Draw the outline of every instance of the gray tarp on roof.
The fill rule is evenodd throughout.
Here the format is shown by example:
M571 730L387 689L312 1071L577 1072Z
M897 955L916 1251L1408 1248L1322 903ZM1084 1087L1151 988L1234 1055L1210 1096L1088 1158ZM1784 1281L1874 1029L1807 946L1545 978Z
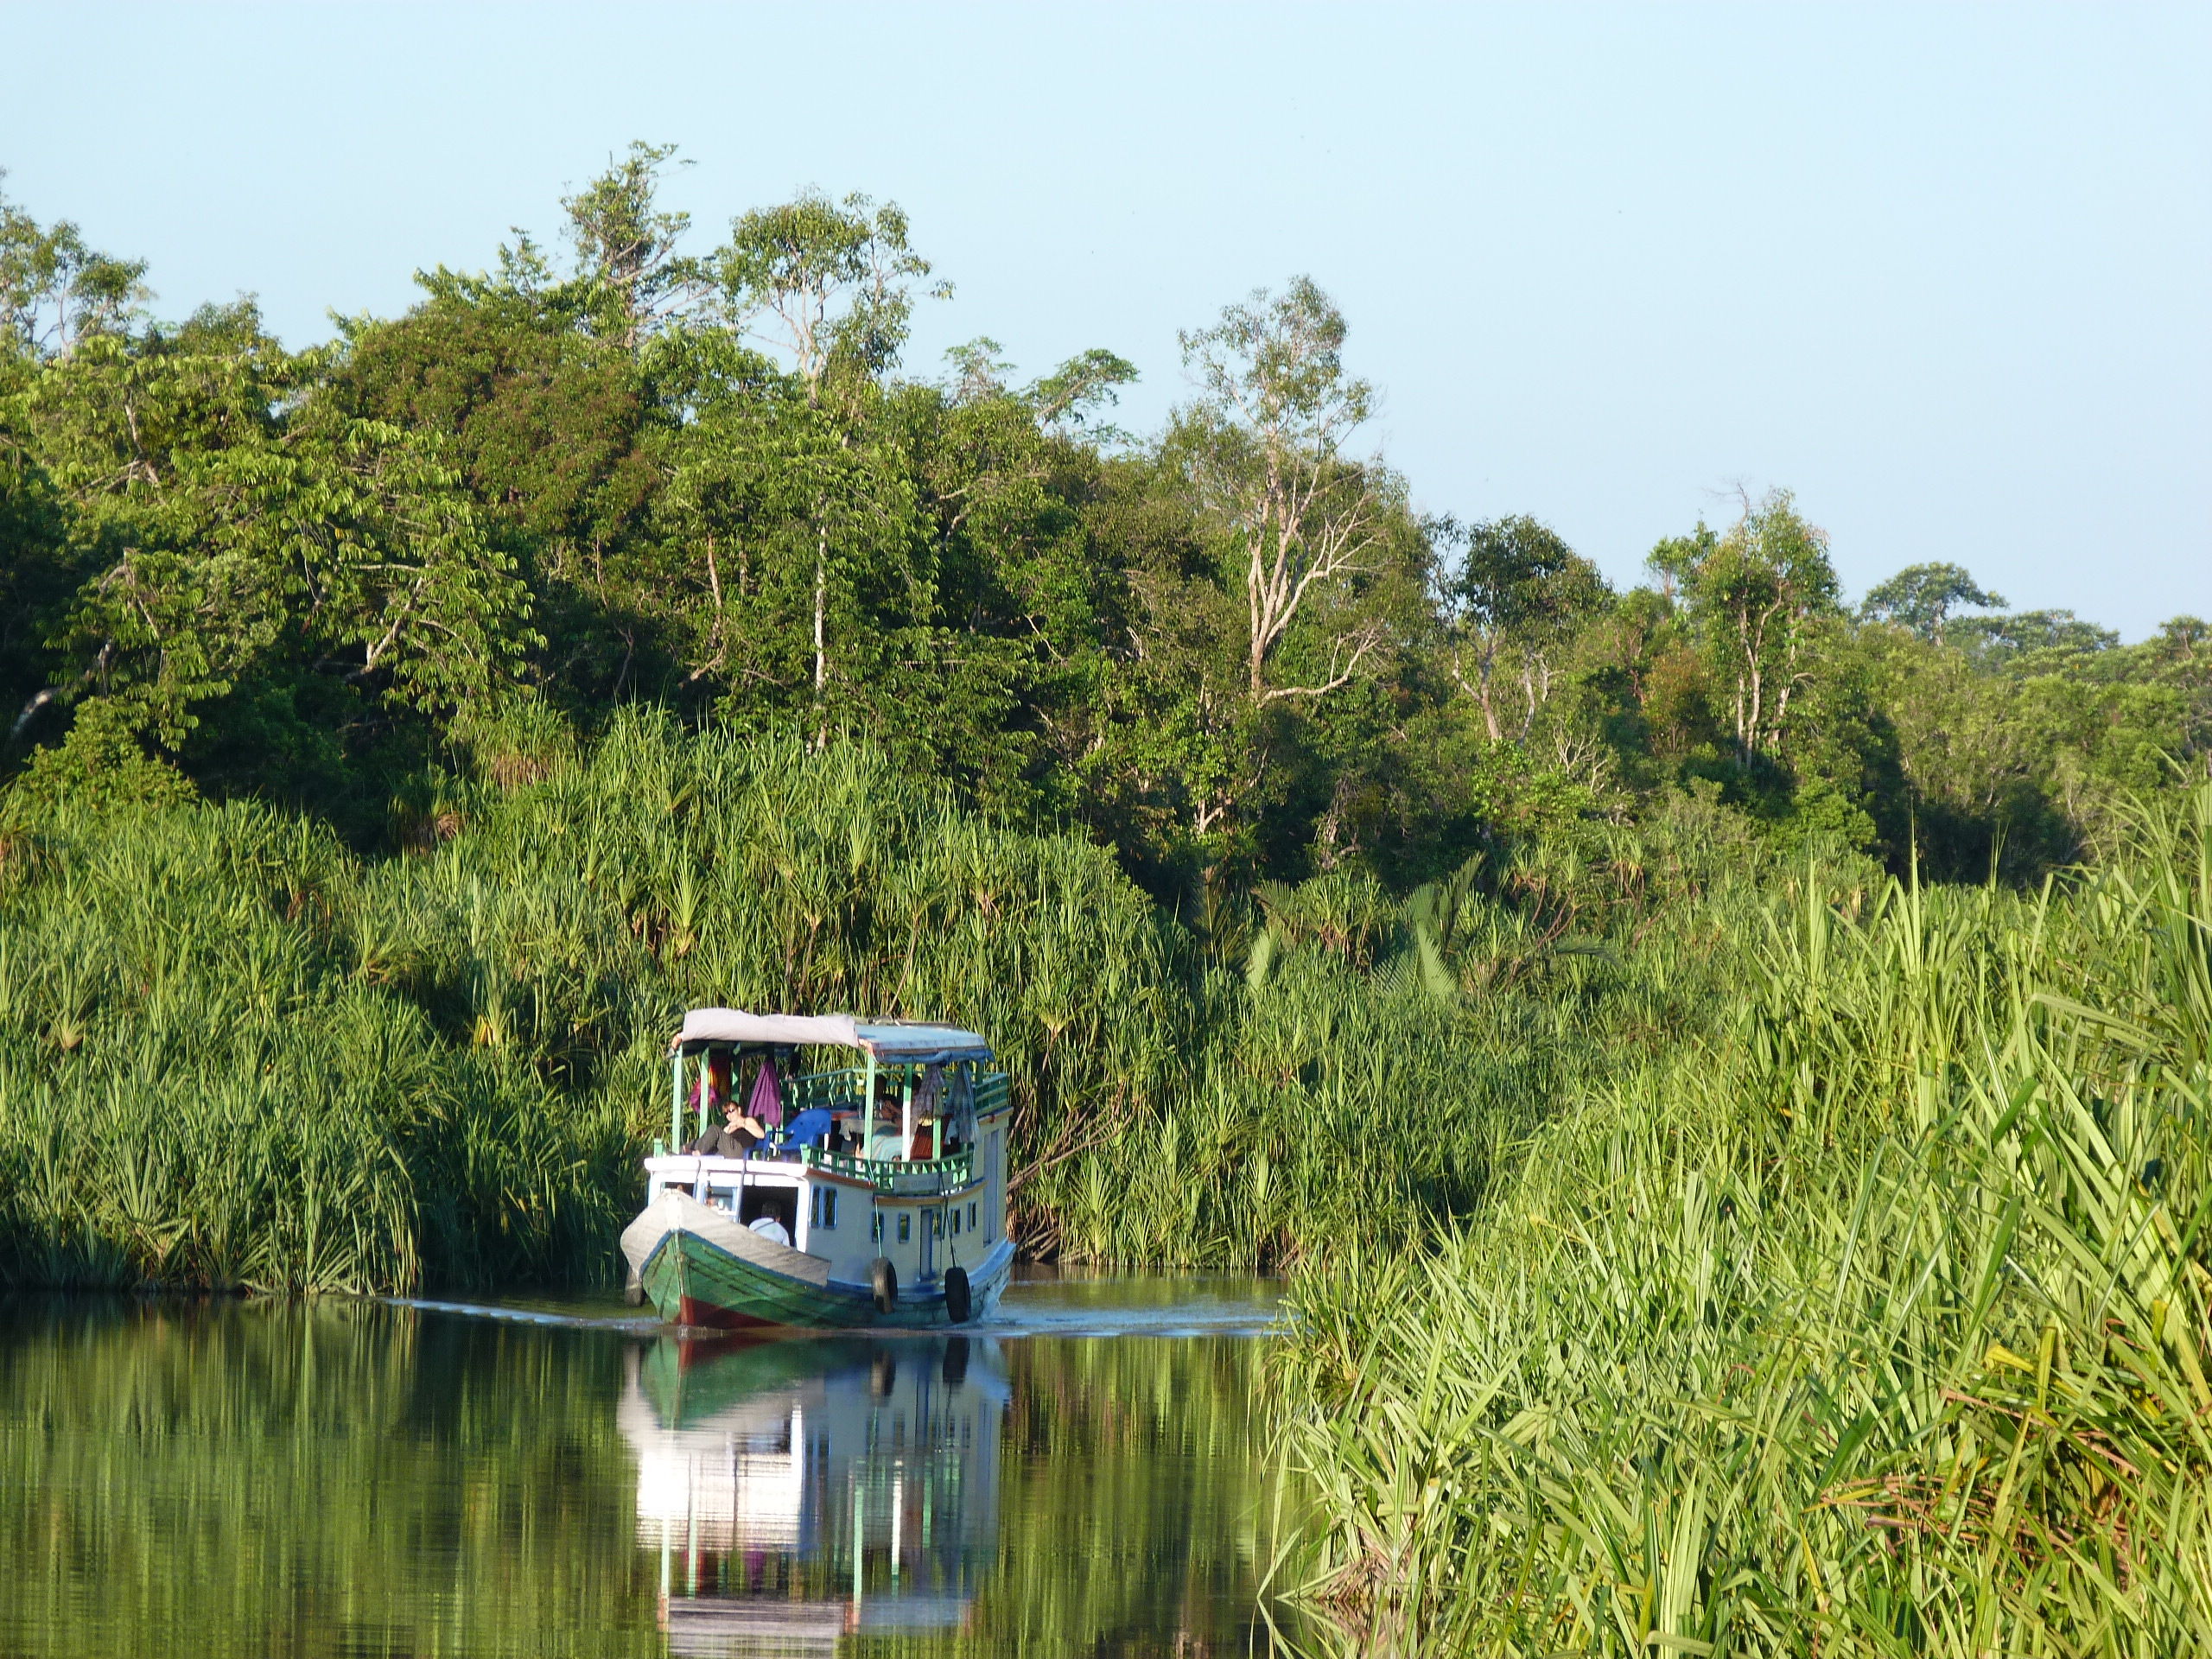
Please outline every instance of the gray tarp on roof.
M976 1033L947 1027L916 1024L861 1022L849 1014L812 1016L757 1014L720 1007L690 1010L672 1046L682 1049L705 1043L797 1046L833 1046L857 1050L891 1063L907 1064L991 1059L991 1047Z

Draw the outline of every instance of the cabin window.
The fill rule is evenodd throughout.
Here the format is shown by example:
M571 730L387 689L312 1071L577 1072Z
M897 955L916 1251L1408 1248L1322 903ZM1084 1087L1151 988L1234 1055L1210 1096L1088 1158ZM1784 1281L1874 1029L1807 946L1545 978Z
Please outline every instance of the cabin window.
M899 1217L897 1234L899 1242L902 1243L909 1242L911 1236L911 1215L903 1213Z
M871 1224L871 1242L880 1244L883 1237L883 1217L879 1212L872 1217Z
M813 1188L812 1226L824 1230L834 1230L836 1226L837 1191L834 1187L823 1185Z
M977 1208L976 1204L971 1200L968 1206L968 1224L970 1232L976 1229Z
M953 1212L951 1221L951 1234L957 1237L961 1232L961 1214L956 1206Z

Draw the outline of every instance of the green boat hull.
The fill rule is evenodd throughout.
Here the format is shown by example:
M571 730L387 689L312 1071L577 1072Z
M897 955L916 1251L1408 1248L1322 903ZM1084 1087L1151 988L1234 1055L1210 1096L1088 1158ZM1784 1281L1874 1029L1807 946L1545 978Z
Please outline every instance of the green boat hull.
M663 1233L638 1273L645 1294L665 1321L684 1327L734 1331L775 1328L826 1329L942 1329L951 1325L941 1280L901 1287L891 1310L879 1310L869 1290L831 1281L811 1282L748 1260L680 1225ZM970 1320L986 1316L1002 1293L1011 1265L1011 1249L1002 1244L970 1272Z

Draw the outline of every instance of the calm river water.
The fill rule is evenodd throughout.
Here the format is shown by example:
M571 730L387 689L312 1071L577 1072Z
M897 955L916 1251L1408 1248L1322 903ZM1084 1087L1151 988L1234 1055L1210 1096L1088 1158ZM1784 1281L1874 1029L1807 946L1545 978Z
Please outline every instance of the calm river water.
M0 1655L491 1655L1240 1654L1273 1651L1256 1601L1269 1535L1254 1375L1271 1307L1267 1287L1242 1280L1030 1279L1012 1288L998 1317L970 1335L682 1343L650 1332L618 1305L537 1304L470 1313L420 1305L0 1300Z

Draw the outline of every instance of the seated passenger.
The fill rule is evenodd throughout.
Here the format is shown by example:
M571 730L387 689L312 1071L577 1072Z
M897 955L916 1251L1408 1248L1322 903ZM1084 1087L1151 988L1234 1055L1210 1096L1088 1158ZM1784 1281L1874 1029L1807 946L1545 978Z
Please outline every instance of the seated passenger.
M757 1119L748 1116L734 1100L725 1106L725 1122L721 1127L711 1128L680 1149L683 1154L742 1159L765 1137L766 1128Z

